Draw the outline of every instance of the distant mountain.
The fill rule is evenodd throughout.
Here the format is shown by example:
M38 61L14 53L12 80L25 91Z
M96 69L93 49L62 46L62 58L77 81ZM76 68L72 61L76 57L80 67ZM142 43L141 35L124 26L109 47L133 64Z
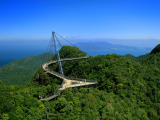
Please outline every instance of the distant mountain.
M152 50L154 48L145 47L145 50Z
M113 49L129 49L140 50L136 47L132 46L128 46L120 45L118 44L114 45L110 43L106 42L102 41L104 42L80 42L73 44L80 49L85 50L98 50Z

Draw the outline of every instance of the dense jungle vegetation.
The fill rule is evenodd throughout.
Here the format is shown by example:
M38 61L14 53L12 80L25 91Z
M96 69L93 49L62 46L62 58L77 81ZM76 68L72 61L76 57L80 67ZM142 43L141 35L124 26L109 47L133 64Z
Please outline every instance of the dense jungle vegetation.
M126 58L123 56L114 54L100 55L95 57L89 56L89 58L83 60L75 61L62 62L63 69L65 76L84 78L89 79L98 80L98 84L95 88L91 88L89 92L84 87L78 88L73 88L65 89L56 100L49 101L45 102L41 102L38 98L39 95L44 95L48 94L59 85L60 85L62 80L51 75L45 73L42 68L37 71L27 85L23 87L19 85L9 85L11 86L4 85L1 81L0 86L0 119L5 120L35 120L44 119L69 120L156 120L160 119L160 53L160 49L158 44L152 51L148 57L139 62ZM68 46L64 46L60 51L61 58L78 57L87 55L83 52L74 47ZM58 72L58 67L56 63L48 67ZM57 56L53 56L53 60L55 60Z

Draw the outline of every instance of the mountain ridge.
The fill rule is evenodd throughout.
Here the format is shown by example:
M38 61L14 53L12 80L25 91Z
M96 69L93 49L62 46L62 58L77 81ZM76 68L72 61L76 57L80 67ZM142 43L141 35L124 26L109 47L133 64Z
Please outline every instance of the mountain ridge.
M127 46L116 44L115 45L107 42L102 41L104 42L80 42L73 44L80 49L85 50L102 50L107 49L105 50L110 49L130 49L139 50L139 48L132 46Z

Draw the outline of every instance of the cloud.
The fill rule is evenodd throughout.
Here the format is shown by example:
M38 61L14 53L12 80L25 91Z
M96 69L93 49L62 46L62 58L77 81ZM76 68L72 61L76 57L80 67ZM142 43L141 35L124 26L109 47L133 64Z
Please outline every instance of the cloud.
M65 39L69 39L69 37L64 36L61 38L60 36L60 39L64 38Z
M154 48L146 47L145 46L145 50L152 50Z
M117 38L120 39L131 39L129 38Z
M80 38L80 36L73 36L69 38L75 39L76 38Z
M160 38L156 38L156 39L160 39Z
M64 36L62 37L66 39L68 37Z
M143 40L141 39L146 40L151 39L149 38L116 38L119 39L124 39L122 40L127 39L134 40L139 39Z
M90 38L86 38L86 40L95 40L91 38Z

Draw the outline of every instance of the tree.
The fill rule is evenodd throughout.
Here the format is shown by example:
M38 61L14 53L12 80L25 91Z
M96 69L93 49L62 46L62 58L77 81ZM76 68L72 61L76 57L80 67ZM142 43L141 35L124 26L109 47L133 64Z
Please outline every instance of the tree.
M9 118L8 114L3 113L2 118L2 120L8 120Z

